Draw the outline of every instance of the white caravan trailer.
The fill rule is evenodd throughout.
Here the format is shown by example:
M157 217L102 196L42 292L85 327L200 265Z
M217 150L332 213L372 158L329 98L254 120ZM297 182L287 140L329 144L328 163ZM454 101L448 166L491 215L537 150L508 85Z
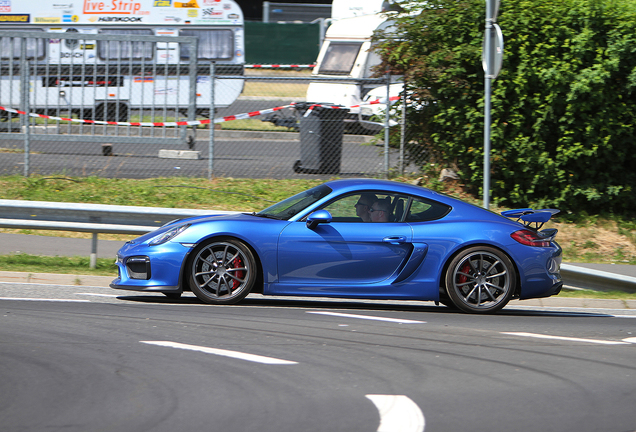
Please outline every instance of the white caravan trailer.
M136 36L198 36L197 61L201 64L216 62L218 72L236 76L243 74L244 54L244 24L242 11L235 0L81 0L0 0L0 31L11 31L14 38L6 35L0 39L0 60L3 64L0 93L0 105L8 107L16 104L19 76L10 76L8 63L19 61L21 57L20 31L43 32L48 38L27 39L26 59L37 65L37 77L30 79L31 111L47 112L63 98L62 104L85 117L94 110L101 113L100 107L118 105L117 116L108 115L109 121L123 121L130 109L176 107L183 113L188 109L188 86L177 81L189 79L174 73L175 68L188 62L191 54L186 44L154 42L133 42ZM226 107L236 100L243 88L243 79L225 79L220 75L215 84L215 107ZM209 112L210 102L210 76L204 67L199 67L197 73L196 112ZM111 43L101 40L91 40L90 35L129 35L132 43ZM99 71L96 79L90 74L81 77L76 71L82 65L91 70L108 70L107 78ZM113 74L121 64L135 64L137 72L123 73L119 76ZM60 72L53 76L45 76L47 68L54 64L59 72L65 67L73 72L66 74ZM54 34L86 34L83 40L55 38ZM94 91L78 91L90 86Z
M372 45L371 39L375 30L385 30L391 26L393 22L386 14L377 13L341 19L333 22L327 30L325 38L312 73L315 77L361 79L370 78L373 74L372 67L380 64L380 57L371 50ZM372 94L382 94L384 99L386 92L386 86L377 83L361 84L352 80L351 82L329 82L319 81L311 82L308 88L306 100L310 102L336 104L348 107L360 104L371 90L377 89ZM384 105L375 105L365 109L355 108L351 109L347 123L360 123L365 126L364 121L374 114L378 114L384 110ZM391 96L400 92L402 85L391 85ZM367 123L367 129L378 129L372 125ZM392 77L395 82L399 77Z
M338 20L353 17L374 14L390 8L391 2L384 0L333 0L332 7L331 20Z

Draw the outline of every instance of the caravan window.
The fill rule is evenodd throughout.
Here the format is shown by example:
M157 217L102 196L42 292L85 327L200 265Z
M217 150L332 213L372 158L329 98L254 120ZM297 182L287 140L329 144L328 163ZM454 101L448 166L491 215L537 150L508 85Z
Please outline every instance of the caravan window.
M21 59L21 54L22 39L19 35L21 31L44 31L40 29L23 29L21 30L9 28L2 28L2 30L8 30L14 32L16 37L5 36L0 38L0 51L2 59ZM44 38L28 38L26 41L26 58L29 59L35 59L33 58L43 59L45 55L45 49Z
M196 36L199 38L198 43L198 58L206 60L229 59L233 59L233 48L234 44L233 37L233 32L230 30L180 30L180 36ZM189 59L190 56L188 44L181 44L181 59Z
M154 44L150 42L118 41L98 41L98 55L102 60L121 58L121 59L146 60L151 60L153 57L153 52ZM152 29L101 29L100 34L123 35L153 35Z
M323 59L319 69L319 74L350 74L361 47L362 43L340 42L331 42Z

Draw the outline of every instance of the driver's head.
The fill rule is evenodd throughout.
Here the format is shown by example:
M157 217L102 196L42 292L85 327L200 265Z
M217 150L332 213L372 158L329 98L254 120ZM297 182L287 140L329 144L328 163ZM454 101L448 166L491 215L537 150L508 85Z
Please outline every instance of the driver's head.
M362 219L363 221L367 222L371 221L369 210L374 202L377 201L376 195L371 193L363 193L360 197L355 205L356 215Z
M390 198L386 198L381 200L378 200L372 204L370 211L371 221L374 222L388 222L389 220Z

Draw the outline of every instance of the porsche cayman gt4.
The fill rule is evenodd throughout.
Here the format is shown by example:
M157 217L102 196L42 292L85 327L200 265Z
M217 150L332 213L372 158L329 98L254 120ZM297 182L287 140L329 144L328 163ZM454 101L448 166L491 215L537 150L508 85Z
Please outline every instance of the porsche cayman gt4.
M389 181L365 179L347 179L328 182L293 196L256 213L201 216L175 221L125 244L117 253L118 276L110 286L117 289L160 292L177 299L183 291L192 291L201 301L212 304L235 304L251 293L275 296L297 296L432 301L470 313L492 313L501 309L512 299L540 298L558 294L562 286L560 272L562 250L555 241L556 229L541 229L557 210L517 209L498 214L422 187Z

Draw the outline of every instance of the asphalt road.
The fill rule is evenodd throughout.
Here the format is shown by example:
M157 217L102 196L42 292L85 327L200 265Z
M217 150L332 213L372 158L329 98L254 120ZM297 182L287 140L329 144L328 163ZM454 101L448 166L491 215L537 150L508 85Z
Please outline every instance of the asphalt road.
M113 143L113 156L103 156L101 143L74 143L61 140L51 141L38 141L31 142L30 172L46 175L63 173L75 176L96 175L109 178L145 178L183 176L207 177L209 170L209 150L207 141L197 139L196 150L200 151L201 159L176 159L158 158L159 150L189 150L185 147L176 145L138 144ZM216 138L214 145L214 159L213 172L215 177L266 178L280 179L291 178L331 178L332 174L316 174L296 173L293 169L294 163L301 158L299 139L288 134L289 138L281 139L254 138L249 136L242 138ZM365 145L358 142L343 142L340 176L360 176L382 172L383 160L380 147ZM0 174L5 175L24 172L24 153L4 153L0 165ZM3 147L20 149L23 143L7 139ZM397 151L391 151L390 161L392 167L397 163Z
M636 319L635 311L564 310L513 306L494 316L475 316L452 312L445 308L413 303L267 299L254 295L238 306L206 306L189 296L176 301L154 294L120 292L104 288L0 283L0 423L3 431L57 430L80 431L160 431L191 430L279 432L284 431L552 431L636 431Z

